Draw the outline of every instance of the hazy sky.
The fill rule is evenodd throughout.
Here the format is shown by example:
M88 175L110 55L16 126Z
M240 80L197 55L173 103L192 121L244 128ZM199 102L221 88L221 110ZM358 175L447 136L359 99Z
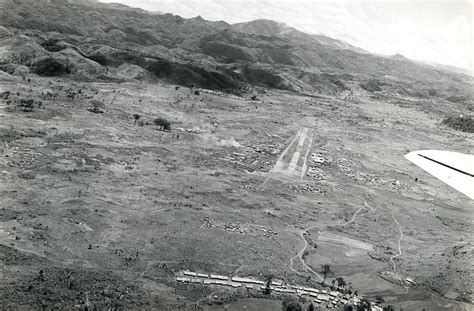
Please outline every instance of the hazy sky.
M461 67L473 71L473 30L474 0L454 0L434 1L424 0L372 1L338 0L329 1L307 0L141 0L99 0L103 2L117 2L149 10L176 14L187 18L199 15L208 20L223 20L230 23L234 23L264 18L276 20L308 33L323 34L342 40L371 52L388 55L401 54L412 59Z

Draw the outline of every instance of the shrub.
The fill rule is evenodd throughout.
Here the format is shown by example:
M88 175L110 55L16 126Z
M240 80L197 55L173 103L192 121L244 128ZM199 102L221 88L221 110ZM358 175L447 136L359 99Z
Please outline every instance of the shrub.
M19 107L22 107L23 109L23 111L33 111L34 107L35 100L33 99L19 99L18 104L19 102Z
M452 95L447 97L446 96L446 100L450 102L455 103L465 102L467 99L467 97L462 95Z
M375 79L369 79L368 81L360 84L361 88L369 92L372 92L381 91L380 85L381 85L380 81L379 81Z
M88 110L94 113L103 113L103 110L102 110L104 107L105 106L103 102L96 100L91 100L90 102L91 106Z
M437 91L434 89L429 89L428 92L429 95L432 96L436 96L437 95Z
M159 117L155 119L154 122L156 125L161 127L165 130L171 130L171 123L167 120L163 118Z
M473 118L469 116L459 115L455 115L457 116L449 116L445 118L442 122L444 124L456 130L464 132L473 133L474 133L474 118Z
M49 39L40 44L42 47L51 52L57 52L63 50L65 47L65 45L61 44L59 39Z
M335 85L339 87L340 89L345 90L349 90L349 88L345 85L343 81L333 78L335 79L331 79L331 82Z

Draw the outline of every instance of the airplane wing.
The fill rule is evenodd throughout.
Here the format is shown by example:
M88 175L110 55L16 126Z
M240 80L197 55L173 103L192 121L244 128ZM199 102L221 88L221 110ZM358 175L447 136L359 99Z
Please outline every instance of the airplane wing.
M405 158L423 169L427 172L465 195L474 200L474 155L471 155L448 151L430 150L422 150L408 153Z

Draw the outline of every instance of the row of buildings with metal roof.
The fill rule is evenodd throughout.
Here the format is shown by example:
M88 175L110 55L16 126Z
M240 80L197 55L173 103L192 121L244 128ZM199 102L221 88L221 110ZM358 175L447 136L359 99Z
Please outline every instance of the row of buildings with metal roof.
M285 284L281 281L271 280L269 288L274 294L289 294L312 299L313 303L324 305L328 308L334 308L349 304L354 305L358 305L362 298L353 294L349 294L334 290L330 291L326 290L300 286L297 285ZM180 272L176 278L177 282L208 286L213 285L225 286L235 288L245 288L249 290L267 290L267 284L263 281L252 278L248 278L236 276L231 277L223 275L194 272L186 270ZM373 305L371 311L382 311L380 307Z

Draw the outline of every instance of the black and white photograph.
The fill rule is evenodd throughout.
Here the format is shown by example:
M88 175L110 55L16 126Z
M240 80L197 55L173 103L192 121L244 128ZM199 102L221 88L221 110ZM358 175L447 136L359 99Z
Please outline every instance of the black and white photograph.
M79 311L152 310L227 311L474 311L474 0L0 0L0 310L75 310Z

